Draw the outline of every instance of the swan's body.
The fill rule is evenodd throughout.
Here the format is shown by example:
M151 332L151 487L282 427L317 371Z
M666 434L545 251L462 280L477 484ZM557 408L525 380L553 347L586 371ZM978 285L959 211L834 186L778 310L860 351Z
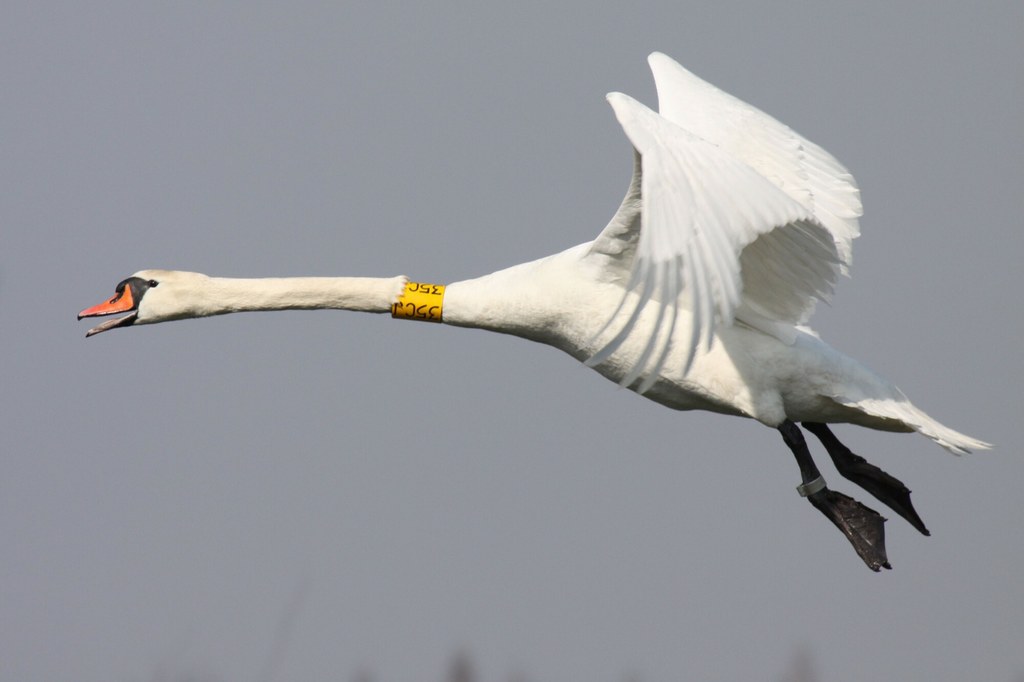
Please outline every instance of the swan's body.
M984 444L945 428L914 407L898 388L851 358L830 347L808 328L793 328L793 340L789 344L745 325L719 326L709 351L697 354L688 372L683 371L686 347L674 346L656 380L643 396L677 410L697 409L753 418L775 428L785 420L854 424L887 431L918 431L958 454ZM594 340L623 296L621 283L606 280L608 256L593 251L593 244L584 244L542 259L448 286L444 298L444 321L450 324L508 333L559 348L580 361L586 361L594 354ZM624 381L641 358L657 316L657 306L652 303L635 323L634 332L607 360L594 368L616 384ZM680 310L673 335L686 335L691 325L689 311ZM639 380L629 386L636 390Z
M861 208L853 178L826 152L763 113L701 81L663 55L651 55L661 103L660 115L622 94L608 98L637 151L633 181L617 214L595 241L472 280L451 283L435 301L443 323L511 334L557 347L611 379L675 410L699 409L752 418L780 430L797 457L804 480L803 492L842 529L871 568L887 566L879 518L873 511L824 487L794 423L802 422L823 441L844 474L865 487L926 533L902 484L853 455L835 440L824 424L844 422L887 431L917 431L957 454L988 445L947 428L917 409L894 385L823 342L806 324L816 299L826 299L849 263ZM81 312L80 317L128 311L129 316L99 325L90 334L116 327L245 311L326 308L386 313L406 295L407 278L224 279L187 272L144 270L121 283L113 300Z

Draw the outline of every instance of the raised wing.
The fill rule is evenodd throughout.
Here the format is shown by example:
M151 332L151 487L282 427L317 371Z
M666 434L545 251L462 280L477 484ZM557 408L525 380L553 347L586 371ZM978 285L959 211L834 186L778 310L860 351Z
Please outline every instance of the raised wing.
M858 218L863 214L859 191L852 175L829 153L769 115L697 77L668 56L656 52L649 56L648 61L654 75L659 101L659 113L665 118L741 160L811 211L815 220L831 232L844 272L851 261L853 240L859 235Z
M860 203L853 180L832 157L773 119L691 75L662 54L651 57L663 108L672 114L658 114L624 94L612 93L608 98L622 127L640 155L630 190L616 215L593 247L607 253L615 249L630 275L622 303L609 322L617 319L630 299L634 307L613 338L587 361L591 365L601 364L633 333L642 310L652 301L657 302L657 314L638 362L621 382L627 386L643 376L639 391L648 390L661 371L672 344L685 344L684 372L688 370L699 347L708 348L716 326L738 320L784 339L810 314L815 298L828 298L840 270L849 261L850 243L856 235ZM693 320L688 339L672 338L679 309L691 310Z

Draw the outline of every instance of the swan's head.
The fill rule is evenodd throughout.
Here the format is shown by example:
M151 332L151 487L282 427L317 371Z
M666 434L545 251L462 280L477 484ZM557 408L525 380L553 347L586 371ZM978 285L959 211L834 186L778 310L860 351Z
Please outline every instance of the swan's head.
M142 270L116 284L114 296L108 300L79 312L78 319L124 313L128 315L107 320L87 332L87 337L107 330L139 324L147 324L199 316L204 314L201 309L202 293L209 278L199 273L159 270Z

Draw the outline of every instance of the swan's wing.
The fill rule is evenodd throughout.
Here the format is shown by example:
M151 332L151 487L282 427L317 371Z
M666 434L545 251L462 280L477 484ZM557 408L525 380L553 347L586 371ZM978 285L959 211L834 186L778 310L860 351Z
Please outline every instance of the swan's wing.
M848 265L862 207L853 178L831 155L766 114L695 77L665 55L650 55L662 109L662 116L621 94L608 96L621 124L639 154L629 192L613 219L594 243L594 250L614 257L612 268L630 272L626 296L598 337L604 334L631 300L633 309L616 335L588 360L591 366L604 361L635 332L642 309L652 300L659 303L652 329L647 325L640 358L621 383L627 386L642 375L641 393L656 380L672 344L684 343L686 372L699 346L708 345L715 326L737 320L791 342L794 325L806 321L817 299L828 299L840 271ZM689 339L672 339L678 308L689 308L695 316Z
M626 95L615 93L607 96L620 123L640 156L640 230L632 261L632 273L622 305L611 317L617 320L633 290L638 293L633 309L615 336L587 362L593 366L606 360L632 333L645 305L654 300L658 306L653 329L649 329L638 361L622 382L627 386L643 375L640 391L650 387L660 371L672 342L685 344L684 370L688 368L699 346L708 347L716 324L732 324L745 287L741 274L741 252L760 237L785 227L765 252L773 262L764 263L766 276L782 277L803 296L810 295L835 276L835 250L825 230L816 223L811 212L749 166L714 145L677 126ZM688 308L694 317L689 339L671 339L679 307ZM618 219L630 213L620 208Z
M647 58L655 79L659 102L659 113L667 119L741 160L811 211L816 221L829 231L836 247L844 274L851 260L853 239L859 235L858 218L863 214L859 191L852 175L829 153L769 115L704 81L664 54L654 53Z

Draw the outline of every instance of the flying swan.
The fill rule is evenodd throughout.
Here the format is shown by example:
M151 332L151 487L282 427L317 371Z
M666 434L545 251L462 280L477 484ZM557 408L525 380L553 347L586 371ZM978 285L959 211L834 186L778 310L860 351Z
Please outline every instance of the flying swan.
M990 446L946 427L916 408L896 386L827 344L806 324L817 300L828 300L839 275L847 272L862 210L856 181L834 157L773 118L696 77L667 56L656 52L649 57L658 92L658 113L622 93L606 97L635 150L633 177L621 206L596 239L551 256L447 286L409 281L408 277L232 279L181 271L143 270L118 283L113 298L81 312L78 319L126 312L91 329L87 336L116 328L247 311L302 309L339 309L377 313L511 334L559 348L607 378L671 409L700 409L755 419L779 432L798 462L802 482L796 490L838 527L870 569L890 568L884 542L884 518L867 506L826 486L797 423L819 440L843 476L869 492L925 535L929 535L902 482L852 452L830 431L829 423L848 423L885 431L918 432L956 454Z

